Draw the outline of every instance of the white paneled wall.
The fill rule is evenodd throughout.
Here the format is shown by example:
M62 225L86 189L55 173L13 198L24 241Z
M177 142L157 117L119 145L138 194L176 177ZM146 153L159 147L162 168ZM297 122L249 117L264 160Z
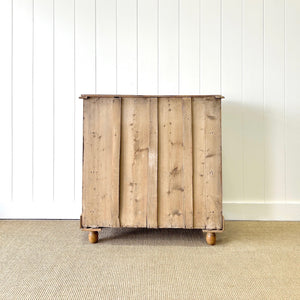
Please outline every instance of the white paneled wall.
M1 0L0 5L0 63L1 105L0 132L1 136L0 165L0 218L78 218L81 210L82 102L77 97L84 93L163 94L223 94L226 98L223 103L222 121L223 127L223 172L224 214L226 219L257 219L300 220L300 183L299 179L300 159L300 97L298 92L300 81L300 0L85 0Z

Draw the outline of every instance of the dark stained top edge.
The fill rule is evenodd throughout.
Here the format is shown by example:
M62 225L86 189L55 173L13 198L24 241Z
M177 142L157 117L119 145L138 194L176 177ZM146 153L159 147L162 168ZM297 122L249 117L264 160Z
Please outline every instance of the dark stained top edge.
M187 97L198 97L202 98L209 97L213 97L216 99L220 99L225 98L221 95L121 95L103 94L82 94L79 98L85 100L91 98L136 98L168 98Z

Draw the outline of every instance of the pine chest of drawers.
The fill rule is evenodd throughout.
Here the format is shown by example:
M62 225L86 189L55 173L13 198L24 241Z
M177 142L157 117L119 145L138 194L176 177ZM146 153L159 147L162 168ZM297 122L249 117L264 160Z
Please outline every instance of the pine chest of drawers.
M98 231L105 227L177 228L200 229L207 232L206 240L210 245L215 243L215 232L223 231L222 200L221 107L221 96L151 96L117 95L82 95L83 103L83 176L81 229L89 231L89 242L98 242Z

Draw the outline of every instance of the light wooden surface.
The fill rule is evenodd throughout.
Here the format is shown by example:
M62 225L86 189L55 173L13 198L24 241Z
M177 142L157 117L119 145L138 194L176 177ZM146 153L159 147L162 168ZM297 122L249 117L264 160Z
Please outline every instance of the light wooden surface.
M192 103L193 111L193 176L193 182L194 216L194 228L205 228L206 220L206 210L205 187L205 147L206 149L205 140L205 127L206 101L199 98L194 98Z
M120 178L120 221L122 227L157 227L156 217L157 181L157 169L156 165L157 157L157 99L155 98L127 98L122 100L122 128Z
M192 155L191 150L192 146L191 129L191 99L175 98L159 98L159 124L158 128L159 132L159 151L158 155L159 159L158 170L159 177L158 184L158 219L159 227L193 228L192 207Z
M123 95L105 94L83 94L78 98L82 99L101 98L112 98L116 97L127 98L144 98L142 97L149 98L188 98L192 97L203 98L212 97L216 99L220 99L225 98L221 95L158 95Z
M84 139L83 162L83 204L82 225L92 227L111 227L119 227L119 168L120 146L120 131L121 109L121 102L120 98L109 99L107 98L98 98L90 101L85 101L83 113L84 115L84 124L83 129Z
M188 96L166 97L162 96L152 97L137 96L125 97L120 96L104 97L98 95L87 97L84 103L84 144L83 167L83 202L82 229L92 229L104 227L198 228L208 231L223 231L221 164L221 107L220 96Z

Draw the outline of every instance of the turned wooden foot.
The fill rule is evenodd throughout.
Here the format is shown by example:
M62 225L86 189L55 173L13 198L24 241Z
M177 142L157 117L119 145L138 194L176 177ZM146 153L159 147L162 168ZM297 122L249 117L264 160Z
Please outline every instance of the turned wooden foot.
M206 237L206 241L208 245L215 245L216 241L216 234L213 232L207 232Z
M98 241L98 231L89 231L88 238L89 238L89 242L92 243L97 243Z

